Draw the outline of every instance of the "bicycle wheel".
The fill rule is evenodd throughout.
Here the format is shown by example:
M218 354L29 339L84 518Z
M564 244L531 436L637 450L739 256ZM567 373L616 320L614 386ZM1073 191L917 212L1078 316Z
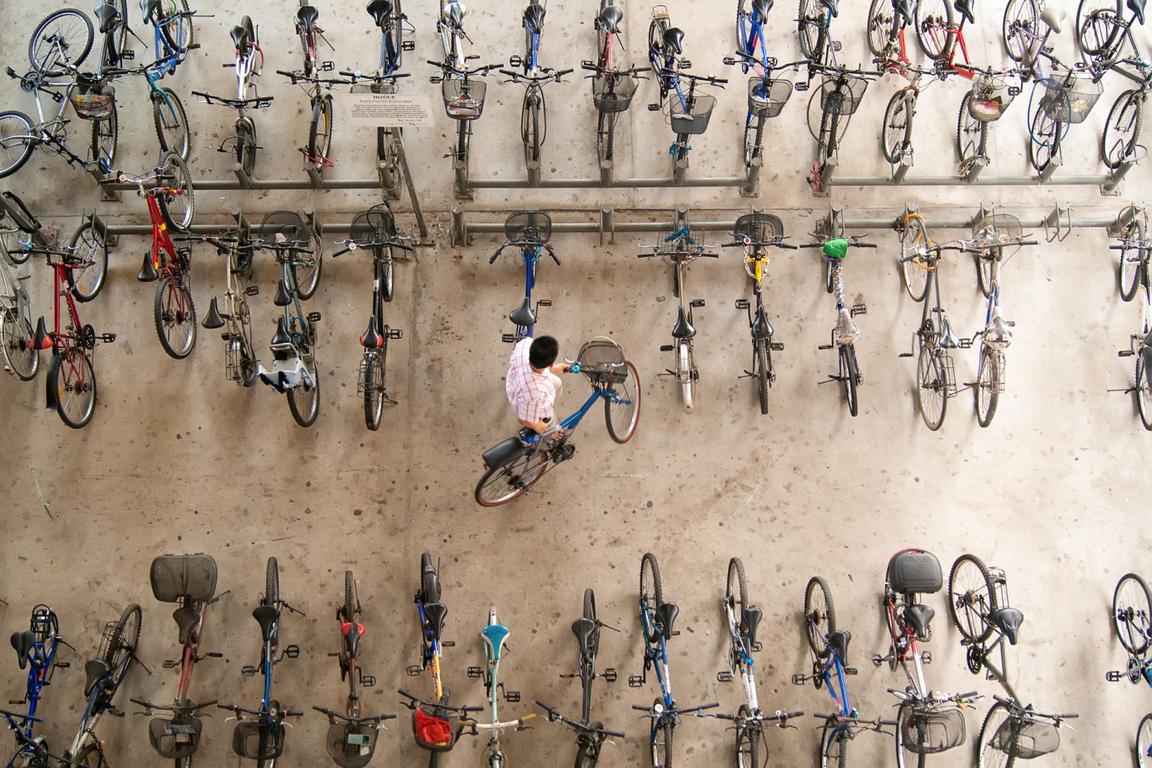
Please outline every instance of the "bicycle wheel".
M99 742L93 735L88 734L77 751L76 755L69 764L69 768L107 768L108 765Z
M391 302L394 296L394 263L390 255L382 265L382 276L380 289L382 301Z
M838 724L833 716L824 722L819 754L821 768L847 768L847 748L850 740L850 736L846 728Z
M279 578L278 561L276 557L269 557L266 564L266 582L264 595L261 603L264 605L274 605L280 601Z
M981 726L978 737L977 768L1010 768L1015 761L1015 757L1011 755L1009 751L1013 745L1004 743L1003 737L997 738L1002 728L1011 717L1009 709L1004 703L996 702L989 710Z
M1112 606L1113 622L1118 638L1125 650L1132 654L1143 654L1148 649L1152 630L1152 593L1144 579L1137 574L1129 573L1122 577L1115 588Z
M159 174L164 180L164 189L157 199L162 216L170 228L179 232L187 231L194 217L195 202L191 176L186 163L175 152L167 152L162 156L159 166Z
M421 554L421 574L420 578L421 588L421 599L426 605L439 602L441 597L441 589L438 580L437 574L432 562L430 554L426 552Z
M970 111L972 96L970 91L965 96L961 104L957 120L956 146L959 159L962 165L970 164L986 154L987 124L974 118Z
M190 153L190 129L187 116L183 106L177 95L169 88L163 88L157 93L152 94L153 115L155 128L161 150L175 152L182 160L188 161Z
M109 33L108 39L111 45L111 49L108 53L115 51L119 58L115 61L105 61L104 64L108 66L119 66L122 55L126 48L128 34L127 13L127 0L102 0L101 5L109 6L116 14L120 21L115 30Z
M1005 8L1002 23L1002 41L1006 51L1011 59L1016 62L1023 62L1025 55L1030 47L1032 40L1031 36L1039 31L1039 11L1036 0L1009 0Z
M846 344L839 347L843 392L851 416L858 416L858 381L860 377L856 355L852 344Z
M363 387L364 413L367 429L374 431L378 430L382 419L384 400L384 383L385 377L384 358L379 354L371 352L365 354L364 367L365 367Z
M663 604L661 577L658 563L654 554L650 553L645 553L642 558L639 588L641 601L646 601L649 607L653 608Z
M886 108L881 138L881 147L884 158L891 164L898 164L902 156L905 140L909 135L909 129L913 118L914 112L910 99L906 98L905 90L894 93Z
M751 728L746 726L738 725L736 729L736 758L737 768L762 768L759 756L759 750L760 732L758 728ZM752 714L747 705L742 704L738 709L738 715L742 717L748 717Z
M196 313L191 291L186 282L186 275L176 279L166 276L158 283L154 298L154 322L159 341L167 354L176 359L185 359L192 351L196 342L197 332Z
M133 603L126 607L119 618L110 638L104 660L115 676L107 693L109 701L114 696L127 671L129 663L137 648L142 620L141 606Z
M57 412L64 423L72 429L81 429L89 423L93 414L96 401L96 382L90 358L85 350L70 346L64 353L54 355L50 364L48 374L48 384L54 394Z
M526 91L523 104L521 125L522 141L526 165L531 166L539 162L539 148L540 137L539 130L541 105L535 96L530 91Z
M640 417L641 397L641 384L635 364L626 361L627 375L624 381L613 385L609 396L604 399L606 427L612 440L619 444L625 444L633 437Z
M889 35L893 22L893 8L891 0L871 0L868 15L868 24L867 33L869 50L874 56L879 57L883 56L889 42Z
M767 340L758 340L755 347L757 385L760 410L761 414L767 414L769 405L768 398L770 385L767 352Z
M1143 242L1146 234L1146 226L1142 217L1136 216L1129 224L1125 226L1120 236L1121 243L1124 247L1119 251L1120 256L1118 273L1121 298L1125 301L1130 301L1135 297L1138 287L1142 284L1143 272L1146 268L1147 250L1135 245L1128 244Z
M979 364L979 370L975 395L975 407L980 427L985 428L990 425L996 411L1000 389L1003 385L1001 379L1001 368L1003 364L1002 352L995 351L982 343Z
M73 8L64 8L51 13L40 22L33 33L28 46L28 57L33 70L47 77L59 77L69 73L68 69L60 66L61 61L78 68L90 51L93 43L94 33L91 21L84 12Z
M235 149L236 161L246 175L250 177L254 176L257 149L256 128L250 118L245 117L238 120L235 124Z
M320 392L319 373L313 353L302 354L302 362L311 377L313 382L311 386L302 383L288 391L288 401L291 414L298 425L305 428L313 425L318 416L320 401Z
M551 459L548 452L527 450L503 464L489 469L480 478L474 492L475 501L483 507L496 507L513 501L521 496L550 469Z
M0 111L0 178L4 178L15 173L23 167L31 156L34 148L31 139L33 124L28 116L18 111Z
M22 381L29 381L34 378L38 369L39 351L33 347L34 333L29 318L22 316L13 308L6 308L0 314L0 348L2 348L6 367Z
M294 263L290 266L300 299L305 300L311 299L316 291L322 268L323 243L315 227L309 226L309 246L310 254L296 254L297 259L305 263L298 264Z
M111 173L115 167L115 161L118 142L118 111L114 100L109 115L103 119L91 121L91 133L90 160L95 163L100 171L105 174Z
M916 302L922 301L925 297L931 276L931 271L911 260L906 261L900 260L902 282L907 293ZM919 216L907 216L904 221L904 227L901 235L902 255L906 256L922 248L934 244L928 237L923 219Z
M932 60L949 59L951 45L955 43L956 29L952 4L946 0L921 0L915 5L914 20L917 40L923 52Z
M1142 126L1143 92L1137 89L1131 89L1121 94L1116 100L1109 111L1101 141L1101 158L1108 169L1117 169L1127 159L1133 157Z
M904 741L904 723L912 715L912 703L903 701L899 706L896 720L898 724L895 729L895 743L897 762L897 768L905 768L908 763L908 756L911 756L911 765L924 768L925 762L925 756L907 748ZM927 735L921 732L920 737L923 741Z
M994 628L988 619L998 608L996 594L990 573L984 563L974 555L964 554L956 560L950 571L948 585L949 594L948 609L953 622L968 644L984 642L990 636Z
M946 353L931 344L922 343L917 366L917 386L916 397L918 408L927 427L934 431L939 429L945 416L948 397L946 371L943 363Z
M992 270L993 262L1002 258L1002 248L998 247L993 249L983 250L973 255L977 276L979 290L985 298L990 298L992 289Z
M193 18L187 0L180 0L178 9L175 2L160 4L161 11L154 22L169 49L181 57L188 52L193 43L194 34L193 25Z
M1152 714L1147 714L1142 719L1138 728L1135 750L1138 768L1149 768L1152 764Z
M688 343L682 342L677 345L677 378L681 386L682 401L686 411L690 413L694 411L694 398L696 383L696 374L691 349Z
M316 100L313 105L309 131L309 142L308 146L309 160L318 168L324 167L330 163L329 159L333 132L333 100L331 94L326 94L323 98Z
M804 602L804 613L808 642L813 654L819 657L824 657L826 653L828 636L836 630L836 619L834 606L828 584L822 577L814 576L809 581L805 589ZM846 663L843 658L840 663Z
M1152 431L1152 383L1147 373L1143 355L1137 357L1135 376L1135 392L1137 407L1141 422L1146 430Z
M356 594L356 589L354 576L352 570L346 570L344 576L344 592L343 615L344 621L349 622L353 621L359 609L359 604Z
M725 601L726 605L732 610L734 616L738 622L742 621L743 612L749 605L745 573L741 559L736 557L730 559L728 566ZM743 626L740 631L743 635Z
M1059 134L1063 127L1060 123L1051 118L1042 107L1038 107L1032 117L1030 124L1028 153L1030 162L1036 172L1041 173L1047 168L1056 152L1059 144Z
M674 730L673 724L670 720L662 723L653 730L650 743L653 768L672 768L672 754ZM663 704L662 700L656 699L656 703Z
M814 59L820 42L820 33L825 23L825 15L817 0L799 0L798 19L798 30L802 55L808 59Z
M1082 51L1092 57L1110 49L1123 28L1123 0L1082 0L1078 5L1076 16L1076 33L1077 41Z

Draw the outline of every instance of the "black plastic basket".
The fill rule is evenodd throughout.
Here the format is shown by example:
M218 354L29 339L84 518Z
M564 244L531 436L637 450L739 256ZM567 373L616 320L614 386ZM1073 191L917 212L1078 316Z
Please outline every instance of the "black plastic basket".
M244 758L256 760L267 760L279 758L283 754L284 740L284 725L279 723L262 727L257 721L244 720L237 723L234 729L232 746L235 753Z
M362 768L369 763L373 755L377 738L377 728L373 725L366 725L358 723L332 723L329 727L326 740L328 755L335 763L343 768Z
M550 240L552 224L549 213L541 211L524 211L508 215L504 225L505 236L509 240L515 242L542 244Z
M1060 745L1059 729L1048 721L1030 720L1016 720L1009 718L999 726L991 741L991 745L997 750L1020 759L1028 760L1050 754L1058 750Z
M203 725L201 719L196 716L182 719L154 718L149 722L149 738L152 746L162 757L177 760L189 757L196 752L202 732Z
M933 554L924 551L906 550L898 553L891 558L887 569L886 580L893 591L908 594L931 594L939 591L943 585L943 576L939 561Z
M924 708L914 708L908 711L900 725L904 749L917 754L936 754L956 747L964 743L966 736L964 717L960 710L953 708L942 709Z
M793 91L793 84L790 80L776 79L764 79L753 77L748 80L748 111L754 115L769 118L778 116L789 99Z
M442 94L447 115L452 119L468 121L478 119L483 112L487 84L482 80L466 80L459 78L449 78L442 81Z
M775 215L762 213L752 213L740 216L736 221L733 232L737 240L744 240L752 244L763 244L771 242L783 234L783 225L780 219Z
M625 111L629 108L633 96L637 88L637 80L630 76L615 74L610 75L598 74L593 79L593 98L596 109L603 113L617 113Z
M835 114L848 117L856 112L868 87L868 81L864 78L853 76L847 76L842 83L839 77L826 77L820 87L821 108L823 112L830 115Z
M672 129L675 133L695 135L702 134L706 131L716 100L714 96L703 94L695 96L690 112L684 100L677 95L673 95L670 99L671 103L670 120Z
M582 346L577 357L582 372L594 383L621 383L627 379L628 371L624 354L621 346L609 337L602 336L591 339Z

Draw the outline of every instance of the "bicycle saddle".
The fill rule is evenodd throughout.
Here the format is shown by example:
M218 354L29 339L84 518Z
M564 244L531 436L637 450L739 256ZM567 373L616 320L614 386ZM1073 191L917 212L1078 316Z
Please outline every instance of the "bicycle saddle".
M660 625L661 633L666 640L672 638L674 622L678 614L678 607L674 604L668 603L664 603L656 607L655 611L657 619Z
M534 3L527 6L524 11L523 17L524 25L533 31L540 32L543 24L546 13L545 7Z
M835 653L841 664L846 666L848 648L851 638L851 633L845 630L839 630L831 633L828 637L828 647L831 652Z
M97 19L99 31L104 34L115 27L120 15L115 5L111 4L101 4L93 12Z
M89 696L94 688L106 677L111 670L109 666L104 660L98 659L92 659L85 662L85 670L86 680L84 688L84 696Z
M683 306L678 309L677 320L672 332L673 337L677 339L686 339L691 338L695 335L696 331L689 321L688 316Z
M510 632L507 628L499 624L490 624L482 630L481 635L487 646L491 649L492 657L494 661L500 661L502 649L505 641Z
M771 337L774 333L774 329L766 317L763 312L758 312L753 322L752 329L753 337L758 339Z
M610 33L616 33L620 32L619 25L623 18L623 11L617 6L611 5L604 8L597 17L597 22L600 27Z
M263 638L265 641L272 639L276 622L279 616L279 612L275 605L265 604L262 603L252 610L252 617L257 621L261 629Z
M1144 24L1145 20L1145 12L1146 0L1127 0L1127 7L1134 15L1140 24Z
M274 352L294 349L292 337L289 333L286 320L282 315L277 322L277 329L270 343L270 347Z
M995 611L990 617L993 624L1000 629L1008 640L1010 644L1016 645L1018 637L1018 631L1024 619L1022 612L1014 608L1002 608Z
M1057 9L1050 4L1041 12L1040 17L1043 23L1051 29L1053 33L1060 34L1062 27L1062 22L1065 16L1064 12Z
M17 632L12 634L10 640L12 646L16 652L18 657L19 669L25 670L35 645L35 634L29 630L23 632Z
M360 337L360 345L366 348L378 348L383 346L384 342L383 336L377 331L375 318L370 318L368 328Z
M966 20L970 23L974 23L974 17L972 9L972 0L957 0L954 4L954 8L962 17L961 21Z
M466 13L466 10L462 3L455 0L450 0L442 5L441 14L442 19L450 23L452 26L459 27Z
M831 13L834 18L838 16L838 0L821 0L821 4L825 6Z
M310 5L302 5L299 9L297 15L297 20L304 29L311 29L315 26L319 13L315 7Z
M584 617L574 620L571 626L572 631L578 641L582 658L588 658L596 651L598 643L598 625L593 621Z
M913 0L892 0L893 9L898 19L903 19L898 23L903 26L913 23L913 11L914 5Z
M200 616L197 610L187 605L182 605L173 612L172 617L178 625L179 643L182 645L188 643L191 634L198 624Z
M520 306L508 315L508 319L516 325L530 327L534 325L536 321L536 317L531 305L531 300L526 296Z
M960 341L953 330L947 316L944 316L941 321L940 346L944 348L956 348L960 346Z
M903 614L904 618L916 633L918 639L926 640L930 631L930 623L936 612L930 607L919 604L913 604L905 607Z
M441 637L444 624L447 612L447 608L443 604L437 603L432 603L424 606L425 615L431 627L433 636L438 639Z
M251 42L248 35L248 29L244 26L234 26L230 34L235 46L239 50L245 50Z
M773 0L753 0L752 4L753 12L759 15L761 19L764 19L773 6Z
M359 640L365 633L365 628L362 624L350 622L346 622L342 624L341 630L347 652L351 656L355 656Z
M382 26L391 16L393 12L393 4L388 0L372 0L367 6L366 10L372 17L377 26Z
M762 611L757 607L751 606L744 609L741 618L741 626L746 633L750 645L755 644L758 625L762 617Z
M684 36L684 32L680 29L676 27L670 27L664 31L662 39L665 48L672 51L676 55L682 54L682 43Z

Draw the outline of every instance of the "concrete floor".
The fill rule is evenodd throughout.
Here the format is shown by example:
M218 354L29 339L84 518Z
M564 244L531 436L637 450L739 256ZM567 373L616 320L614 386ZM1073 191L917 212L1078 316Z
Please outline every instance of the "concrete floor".
M966 551L1006 569L1013 601L1028 617L1012 661L1019 690L1039 708L1082 713L1049 766L1127 766L1146 694L1103 679L1124 660L1107 619L1112 588L1123 572L1139 570L1150 540L1134 518L1152 487L1139 459L1149 451L1130 396L1107 391L1129 385L1132 365L1114 355L1138 326L1136 307L1117 300L1114 258L1102 230L1085 230L1019 254L1004 268L1004 312L1017 323L1004 396L992 428L980 430L965 395L954 401L942 431L928 432L914 409L912 361L903 359L920 314L898 284L895 236L877 232L878 251L852 253L847 270L849 298L867 302L858 351L865 380L860 417L850 418L832 386L815 386L835 365L831 353L818 351L835 317L811 251L783 252L770 267L769 312L783 343L769 416L757 413L753 383L737 378L750 356L744 316L731 303L749 291L735 254L691 268L689 291L708 302L698 313L699 412L686 415L663 369L674 312L667 269L633 258L645 237L622 235L602 247L593 236L558 235L553 241L564 265L543 264L538 295L555 301L539 323L572 356L583 339L606 332L620 342L644 378L644 414L635 441L616 447L590 417L572 462L511 508L481 513L470 497L484 450L514 429L500 386L509 348L498 341L520 291L519 265L512 256L488 266L496 237L453 249L448 237L451 123L438 111L435 128L409 132L412 163L437 244L400 269L389 320L407 334L394 347L388 375L398 401L379 433L366 432L354 386L371 285L368 265L357 256L328 262L312 308L319 309L323 399L317 426L300 430L274 392L225 383L220 340L205 331L191 360L171 361L153 338L151 289L134 281L145 241L121 238L104 292L82 315L121 337L96 355L101 400L91 427L74 433L43 409L43 383L0 379L0 419L4 425L0 625L8 632L23 628L33 603L50 603L76 649L44 699L50 744L63 745L81 711L82 659L95 652L100 627L133 600L145 609L140 653L154 673L133 672L120 695L170 700L178 678L158 663L177 654L175 626L148 591L147 565L160 552L206 551L218 559L225 598L209 614L204 646L227 657L199 668L192 696L256 704L260 685L238 673L258 657L259 631L251 617L269 554L280 558L282 593L308 615L285 617L281 638L301 645L302 656L277 668L277 696L295 709L341 703L333 615L346 567L357 572L368 628L363 663L379 680L366 708L395 713L399 685L426 692L428 682L403 676L420 649L412 596L421 550L441 558L449 636L445 673L456 702L481 703L482 687L464 671L483 660L478 633L492 604L513 633L503 678L525 698L504 712L527 713L534 698L576 710L579 686L556 675L576 668L570 626L585 586L595 586L602 616L625 631L605 634L600 661L620 669L621 683L599 687L594 712L629 737L604 751L603 766L643 765L646 727L629 705L651 702L655 689L628 691L623 678L641 671L635 589L642 552L659 555L667 597L680 605L682 635L671 644L676 695L683 705L717 699L734 711L740 692L716 681L726 642L718 608L729 556L743 557L754 601L765 610L760 695L766 709L827 710L825 693L788 684L808 663L800 616L804 584L817 573L832 584L841 624L853 631L851 691L864 715L890 715L897 676L866 661L886 646L879 601L887 558L905 545L932 549L946 568ZM680 204L700 219L730 217L753 206L778 213L797 242L826 208L803 184L812 151L801 95L770 128L769 160L758 200L741 199L733 189L484 192L464 206L473 219L498 221L521 205L554 210L557 220L585 220L596 207L615 206L620 218L663 220ZM981 201L1027 215L1067 204L1082 215L1113 215L1128 201L1145 201L1148 167L1132 171L1116 198L1089 187L835 189L832 198L854 216L893 216L911 199L932 217L968 215ZM295 175L306 98L271 74L297 65L298 49L284 5L258 0L244 7L261 26L272 111L257 116L264 150L259 175ZM238 12L218 3L196 27L203 46L172 80L195 125L194 176L222 179L228 160L213 150L230 130L230 114L190 98L192 89L228 93L229 28ZM5 185L66 234L92 206L113 223L145 223L142 200L101 203L93 182L42 152ZM553 87L545 175L586 176L594 172L593 122L584 83ZM379 198L368 192L198 193L198 220L212 223L239 206L253 219L279 207L314 207L327 221L346 221ZM494 86L474 140L473 175L514 177L523 173L516 131L521 89ZM915 174L953 173L952 133L963 84L933 85L921 102ZM721 72L720 58L734 46L731 2L690 3L670 3L697 70ZM647 82L622 123L621 176L665 174L667 130L642 106L655 89ZM692 156L696 174L735 175L743 88L734 80ZM594 54L594 5L552 2L542 59L566 67ZM517 2L496 0L472 6L467 24L482 60L504 59L522 46ZM339 66L370 67L376 44L359 3L318 4ZM883 173L874 136L895 81L874 84L843 145L844 174ZM121 84L121 167L141 172L153 163L155 141L141 83ZM965 671L959 640L938 594L930 683L937 690L998 690ZM567 766L574 752L569 732L540 723L506 742L515 766ZM678 761L710 767L730 760L732 736L715 721L687 721L678 733ZM944 295L958 331L977 331L985 309L966 261L945 264ZM31 28L53 4L0 0L0 48L18 69ZM100 724L114 766L156 765L141 717ZM1119 83L1112 82L1091 120L1073 129L1064 157L1068 173L1101 173L1095 142ZM993 175L1025 174L1023 106L993 129ZM433 2L405 7L417 30L407 89L432 94L422 60L437 57ZM372 133L337 122L335 177L371 174ZM323 765L325 721L311 712L290 734L285 766ZM819 732L807 717L798 731L770 734L774 766L811 765ZM844 62L866 61L863 4L845 4L836 25ZM374 765L424 765L403 718L383 738ZM1000 62L999 9L989 5L968 36L975 60ZM260 261L253 327L263 341L273 330L274 265ZM201 312L221 289L223 267L206 248L197 254L193 288ZM210 720L197 764L235 766L228 725ZM770 45L782 60L798 57L791 7L777 3ZM893 765L893 740L864 734L852 747L863 765ZM970 764L984 705L968 715L969 745L929 761L940 768ZM641 61L649 9L627 4L627 45ZM465 739L445 764L476 765L483 742ZM50 299L48 274L37 264L30 288L41 312ZM2 102L30 110L29 98L5 79ZM9 653L6 698L19 698L23 681ZM583 383L568 381L561 411L583 400ZM961 382L975 371L974 351L956 355Z

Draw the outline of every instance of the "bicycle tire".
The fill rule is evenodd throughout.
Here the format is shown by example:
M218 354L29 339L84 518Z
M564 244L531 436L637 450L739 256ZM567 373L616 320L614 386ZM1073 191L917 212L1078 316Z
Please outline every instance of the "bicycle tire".
M989 619L999 607L997 596L989 570L979 558L970 554L964 554L955 561L949 573L948 588L948 611L954 625L959 631L968 645L982 643L990 637L994 629ZM965 616L959 616L962 607Z
M74 758L67 765L71 768L107 768L108 764L98 740L95 736L88 734Z
M35 146L30 138L8 138L12 136L27 137L32 136L33 122L26 114L13 110L0 112L0 151L4 152L0 172L0 178L5 178L14 174L24 166L31 156ZM10 155L8 150L19 147L19 151ZM5 127L5 123L15 123L15 126Z
M478 482L474 492L474 497L477 503L485 507L496 507L512 502L521 496L545 475L550 468L551 458L546 451L533 451L526 449L523 453L518 454L504 463L486 470ZM501 489L495 496L486 496L483 491L495 480L497 484L493 490ZM523 481L524 476L529 480Z
M314 381L312 387L307 387L302 383L288 392L287 397L290 411L294 419L299 426L305 428L312 426L315 422L318 416L320 404L320 373L313 354L302 354L302 361L306 370L310 373Z
M1152 594L1146 581L1140 576L1134 573L1128 573L1119 580L1114 591L1112 606L1113 624L1120 642L1124 649L1131 654L1138 655L1144 654L1149 648L1150 640L1149 635L1152 630Z
M912 708L911 702L905 701L899 705L897 716L896 720L898 724L895 729L895 742L897 762L897 768L906 768L905 747L903 733L904 729L903 725ZM924 754L919 754L913 764L918 768L924 768L925 758ZM914 755L916 753L911 750L906 750Z
M110 174L115 167L116 153L118 142L118 111L115 101L113 100L110 113L105 119L91 121L90 160L96 164L98 169L105 174Z
M1148 374L1143 356L1137 356L1135 379L1135 389L1134 393L1140 421L1146 430L1152 431L1152 378Z
M640 598L650 598L649 602L654 608L664 603L662 589L661 576L656 556L651 553L645 553L642 557L640 579ZM647 570L648 578L644 576Z
M892 16L892 0L871 0L868 17L867 37L869 50L876 57L883 56L888 46L889 34L894 20Z
M886 108L881 136L881 148L883 156L890 164L895 165L899 163L902 157L905 138L910 134L910 127L914 114L914 109L910 106L904 89L893 94Z
M157 285L154 297L154 322L157 335L162 347L169 356L176 359L184 359L193 351L197 336L196 312L191 290L183 279L177 280L165 275ZM182 337L178 335L176 343L168 336L173 326L188 326Z
M79 52L77 56L65 59L74 67L78 67L84 61L91 49L94 38L93 26L90 19L83 11L73 8L64 8L48 14L36 27L29 42L28 49L28 57L33 70L47 77L59 77L69 73L67 69L51 68L55 61L47 58L49 51L41 51L39 43L43 43L42 37L53 37L61 33L53 29L52 34L46 34L54 23L63 29L75 29L78 24L81 40L65 43L66 48L75 47Z
M193 18L187 0L180 0L181 9L178 20L174 22L178 31L174 36L172 32L173 22L169 21L169 17L165 16L162 23L156 21L156 25L169 49L182 58L190 49L194 42L194 35Z
M1152 764L1152 759L1148 756L1152 750L1152 713L1145 715L1141 720L1137 733L1137 737L1135 747L1137 764L1138 768L1149 768Z
M378 354L366 353L365 358L365 370L363 402L366 425L369 430L376 432L379 428L382 420L384 397L384 362Z
M236 141L235 154L237 163L248 177L254 177L257 149L258 150L255 125L250 118L245 117L237 120L235 124L235 137Z
M851 416L857 416L859 407L858 394L858 379L860 378L857 360L853 344L846 344L839 347L844 374L842 382L845 399Z
M936 11L943 11L943 17L929 13L925 14L926 7L931 0L920 0L914 7L913 20L916 31L916 38L921 49L927 57L933 60L948 60L956 40L953 4L947 0L938 0ZM944 29L940 27L940 21L944 21ZM938 38L942 31L944 40Z
M755 347L758 399L761 414L767 414L769 409L769 391L770 385L767 355L767 340L758 340Z
M159 165L160 173L172 176L172 181L166 184L165 191L156 198L163 218L169 227L177 232L188 232L195 214L195 198L191 174L184 160L176 152L167 152L162 155Z
M331 94L327 94L314 102L309 130L309 142L308 149L310 160L318 169L324 167L329 161L333 131L333 100Z
M274 605L280 602L279 577L278 560L274 556L268 558L266 564L266 579L264 596L260 603L264 605Z
M992 262L1002 258L1003 250L1001 246L992 249L982 250L978 253L973 254L977 277L978 288L982 296L987 299L991 297L992 287Z
M654 730L650 742L651 754L653 761L653 768L672 768L673 739L674 735L674 724L670 721L666 721ZM658 698L657 702L662 703Z
M1010 0L1006 5L1002 21L1001 34L1004 47L1009 57L1015 62L1022 63L1028 46L1019 34L1013 34L1011 30L1020 29L1037 30L1040 22L1038 8L1035 0ZM1029 17L1027 21L1023 19L1019 11L1026 10Z
M830 717L824 723L821 741L818 747L821 768L847 768L847 749L850 739L845 728L837 723L835 717Z
M1012 768L1016 758L1011 753L1011 745L1007 751L1002 749L1000 745L995 743L996 737L1001 728L1011 717L1010 711L1004 703L996 702L989 710L982 723L978 736L977 768Z
M72 346L63 353L54 354L49 364L48 377L48 385L54 393L56 410L62 421L69 427L75 429L83 428L91 421L95 408L97 393L96 380L90 357L85 351ZM68 406L71 402L70 392L74 392L78 386L82 399L78 401L81 407L75 417L68 412ZM78 381L76 375L78 370L83 381Z
M762 768L759 758L759 748L760 732L756 729L737 724L736 729L736 768ZM741 704L738 710L738 716L745 717L751 716L751 712L746 704Z
M3 351L4 360L8 369L21 381L30 381L35 378L39 365L39 351L33 347L34 332L29 318L19 315L13 307L0 312L0 347Z
M349 623L353 622L358 611L359 604L356 595L356 590L354 574L351 570L346 570L344 574L344 591L343 618L345 622Z
M127 44L128 29L127 18L127 0L103 0L102 5L110 6L117 14L121 22L115 31L108 33L107 38L117 56L115 61L107 59L103 63L107 66L119 66Z
M439 602L441 597L441 590L436 569L433 567L431 555L425 551L421 556L421 572L420 576L421 592L421 600L425 605Z
M763 116L754 117L751 113L747 113L745 121L743 158L745 167L752 166L757 156L758 145L755 138L759 130L759 124L764 120Z
M246 388L254 385L258 378L258 364L251 341L251 318L246 303L241 299L237 304L240 329L240 338L238 342L239 347L238 351L240 360L241 385Z
M1123 249L1119 251L1119 267L1118 271L1119 289L1122 300L1127 302L1132 300L1135 296L1138 288L1143 283L1144 273L1147 268L1147 249L1125 245ZM1136 216L1129 224L1125 226L1120 236L1121 243L1125 244L1133 241L1143 242L1146 235L1146 225L1141 217Z
M979 427L986 428L991 424L996 411L1001 384L1000 373L1003 352L991 350L987 345L981 344L981 348L977 386L975 392L975 404Z
M899 263L903 285L910 298L915 302L923 301L927 293L929 282L931 278L931 271L910 260L906 261L901 260ZM910 240L912 247L903 247L902 252L923 246L931 245L932 241L928 236L923 219L918 214L905 217L900 239L902 246ZM917 285L921 286L918 292L914 289Z
M390 253L389 257L384 262L382 266L381 295L384 302L391 302L394 297L394 263Z
M83 304L96 298L104 286L108 265L108 251L107 238L94 223L91 218L87 218L78 228L71 238L70 247L75 248L77 254L90 253L90 257L86 257L85 261L92 261L89 265L78 271L69 269L67 277L71 292L75 299Z
M740 557L734 557L729 560L726 583L725 603L732 612L737 621L742 639L746 639L746 629L743 625L743 619L744 611L749 605L747 594L748 592L744 568Z
M641 384L638 371L632 362L626 360L627 376L624 382L613 385L612 390L624 389L624 400L630 401L630 407L610 398L605 398L605 413L606 427L611 439L618 444L624 444L630 441L635 433L641 413L642 395ZM616 424L615 416L620 414L627 414L626 420L620 425Z
M694 397L695 393L696 377L691 348L687 342L677 344L677 377L681 386L682 402L686 411L692 413L695 409Z
M935 431L939 429L946 415L948 396L946 372L941 360L946 353L931 345L922 343L917 364L917 379L916 402L924 422L930 430ZM930 396L924 393L935 393ZM938 400L938 407L934 402Z
M1114 0L1114 10L1106 6L1113 5L1111 0L1093 3L1092 0L1080 0L1077 8L1075 33L1077 42L1083 52L1090 56L1098 55L1111 48L1122 27L1115 22L1123 21L1123 0ZM1102 27L1107 27L1107 33L1101 37ZM1089 27L1091 23L1093 36L1089 38ZM1103 7L1088 8L1089 3Z
M811 16L817 5L815 0L799 0L798 15L798 30L802 55L809 60L815 60L820 41L820 35L823 25L823 15Z
M309 225L309 235L311 255L313 262L312 266L306 267L299 267L295 264L290 265L294 282L301 300L308 300L313 297L317 289L322 270L323 254L323 242L315 227Z
M526 166L540 163L540 137L539 128L541 104L531 97L530 92L526 91L524 101L522 122L523 126L522 137Z
M811 651L818 658L826 657L828 650L827 639L836 629L836 620L835 609L828 583L821 576L812 576L805 587L804 610L806 634ZM847 660L841 659L843 665Z
M957 152L961 165L967 165L986 155L986 147L988 132L987 124L972 117L970 110L972 95L969 91L963 98L957 118L956 141Z
M1101 158L1106 167L1112 170L1118 169L1126 159L1132 157L1138 142L1142 126L1143 100L1143 92L1137 89L1131 89L1121 94L1115 101L1109 111L1101 138ZM1120 133L1120 143L1108 140L1110 133ZM1128 139L1124 139L1125 133L1130 133Z
M174 152L187 163L190 155L190 128L186 112L176 93L171 88L164 88L159 92L152 95L154 125L161 150Z
M1059 147L1062 124L1052 119L1038 106L1030 121L1028 152L1030 163L1037 173L1043 173L1050 164Z

